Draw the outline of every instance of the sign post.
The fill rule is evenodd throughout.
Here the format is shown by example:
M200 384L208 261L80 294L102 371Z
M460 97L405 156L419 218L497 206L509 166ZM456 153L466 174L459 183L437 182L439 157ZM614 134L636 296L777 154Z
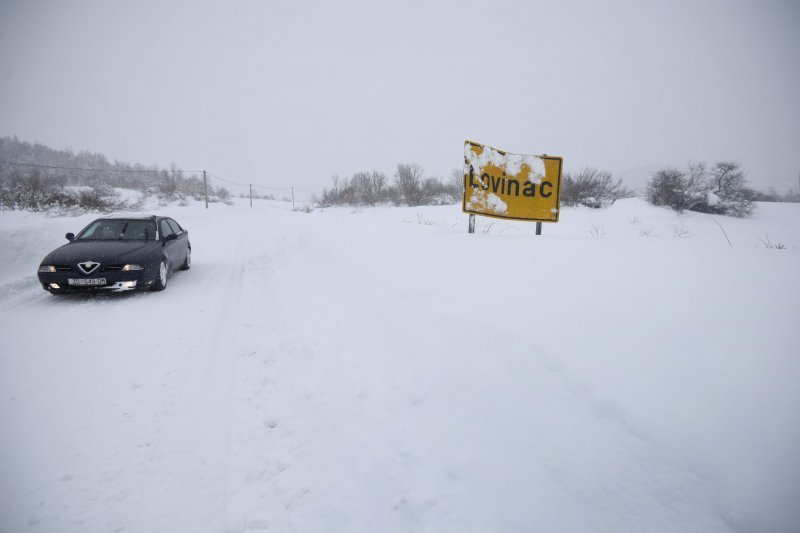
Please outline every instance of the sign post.
M465 140L464 157L464 189L462 205L463 212L470 214L470 233L474 233L474 215L479 215L505 219L533 221L537 222L536 234L541 235L541 222L558 222L560 210L560 190L563 159L559 156L514 154Z

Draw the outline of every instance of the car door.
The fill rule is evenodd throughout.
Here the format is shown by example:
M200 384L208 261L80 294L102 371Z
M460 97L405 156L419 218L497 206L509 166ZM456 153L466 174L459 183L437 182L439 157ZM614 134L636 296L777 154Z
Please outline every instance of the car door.
M159 223L159 231L160 231L164 249L164 253L169 263L169 268L172 269L176 268L179 263L179 252L180 248L179 239L168 240L168 237L175 234L174 230L170 226L167 219L161 219Z
M178 235L177 258L176 265L182 265L186 259L189 247L188 232L179 225L174 219L168 218L168 223L174 232Z

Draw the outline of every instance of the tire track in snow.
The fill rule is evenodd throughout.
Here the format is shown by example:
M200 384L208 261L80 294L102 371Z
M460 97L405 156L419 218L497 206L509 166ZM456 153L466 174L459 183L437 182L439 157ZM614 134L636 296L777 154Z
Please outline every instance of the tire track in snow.
M241 532L276 528L275 516L264 515L263 510L272 505L282 505L283 497L270 490L265 491L264 486L272 486L291 463L274 440L290 425L275 415L284 399L271 395L259 394L272 388L280 379L281 369L276 366L276 346L281 344L286 333L275 319L275 314L283 314L285 301L280 298L276 286L286 286L283 276L297 254L299 242L293 232L295 228L283 226L280 236L263 238L255 247L256 253L248 259L245 277L247 289L242 298L242 316L239 333L242 340L236 362L233 422L231 456L231 469L228 481L229 504L226 514L225 532Z
M244 275L246 245L253 230L240 235L231 258L227 260L223 268L231 270L225 285L221 290L224 294L223 303L217 316L220 326L215 335L211 352L210 364L206 368L205 382L216 388L224 403L219 414L224 430L224 442L220 443L224 459L217 485L223 490L222 499L222 510L220 517L222 526L227 522L231 454L232 394L236 363L236 357L239 351L238 328L240 321L240 309ZM247 224L248 229L252 226Z
M220 234L207 237L206 242L214 246L215 250L195 251L193 267L187 273L195 276L186 287L174 283L166 290L181 291L191 318L196 319L202 316L202 323L191 328L195 334L183 351L183 359L187 369L193 369L191 387L184 390L187 398L180 399L183 427L173 430L172 448L164 458L173 462L173 469L185 482L185 497L177 497L166 490L163 498L184 503L186 510L181 515L192 514L191 523L175 521L170 527L201 531L219 531L224 523L227 505L227 480L229 476L232 391L238 345L237 331L244 270L251 224L240 222L251 214L234 213L236 220L220 224ZM233 240L225 235L229 226L244 230ZM197 250L204 245L199 241L193 241Z

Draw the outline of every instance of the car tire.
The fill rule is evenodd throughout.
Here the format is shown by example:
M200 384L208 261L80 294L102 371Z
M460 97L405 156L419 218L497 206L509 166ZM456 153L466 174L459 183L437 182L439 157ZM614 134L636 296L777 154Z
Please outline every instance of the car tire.
M184 262L180 268L182 270L189 270L191 267L191 248L188 248L186 257Z
M159 271L157 275L156 279L152 287L153 291L162 291L166 288L167 284L168 274L169 274L166 260L162 259L159 265Z

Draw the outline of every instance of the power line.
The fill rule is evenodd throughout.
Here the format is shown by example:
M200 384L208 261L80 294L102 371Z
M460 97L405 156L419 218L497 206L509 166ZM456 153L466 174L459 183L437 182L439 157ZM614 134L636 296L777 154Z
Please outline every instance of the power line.
M252 184L244 184L225 179L210 172L207 172L208 175L213 177L221 181L234 185L240 186L247 187Z
M25 163L6 161L0 161L0 164L35 167L40 168L58 169L67 170L91 171L98 172L114 172L137 173L159 173L163 172L192 173L202 173L202 170L182 170L178 169L174 170L159 169L141 170L111 169L82 168L78 167L70 167L50 165L45 165L29 163Z
M227 183L234 185L245 187L251 186L256 187L261 189L274 190L289 190L293 187L270 187L255 183L247 183L249 184L240 183L225 179L210 172L208 172L208 175ZM299 190L298 188L294 190Z

